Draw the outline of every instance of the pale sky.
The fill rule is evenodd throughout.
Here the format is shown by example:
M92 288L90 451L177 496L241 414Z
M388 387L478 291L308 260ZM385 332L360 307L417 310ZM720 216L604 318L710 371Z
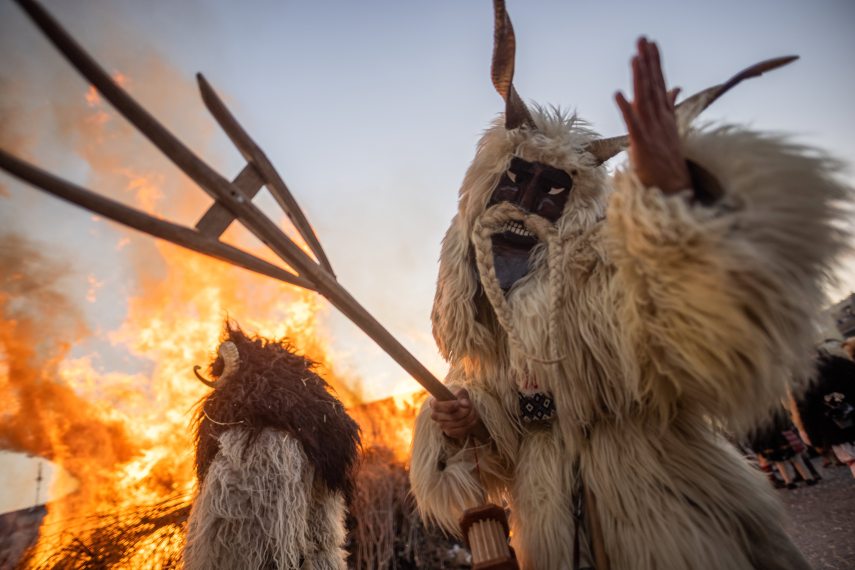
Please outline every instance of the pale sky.
M431 339L429 316L435 282L440 240L455 210L457 190L481 132L503 107L488 78L493 26L489 0L381 1L209 1L53 0L44 4L106 68L129 77L128 90L220 171L232 178L244 163L206 113L195 89L194 73L203 72L279 170L313 224L342 284L438 375L445 369ZM855 145L852 103L855 6L851 1L635 1L508 0L517 35L516 86L525 99L574 109L606 137L624 132L612 94L630 85L628 62L637 36L643 33L660 43L667 80L688 94L721 81L750 64L778 55L797 54L802 58L793 65L741 85L703 114L703 120L749 124L758 129L792 133L795 139L834 154L850 165L847 177L852 182ZM0 5L0 140L40 165L84 185L91 180L91 160L60 118L62 109L84 106L85 84L12 1ZM44 244L45 249L71 261L79 280L70 290L83 297L88 274L112 275L96 302L84 305L87 317L97 331L114 330L125 316L125 263L87 213L30 189L0 173L0 232L13 231ZM333 310L325 321L341 366L361 377L371 398L418 388L396 364ZM146 370L146 364L94 339L74 350L79 354L96 347L119 352L100 361L104 372ZM179 176L169 162L152 159L166 181ZM128 152L156 156L142 136ZM266 197L256 202L278 217L272 201ZM112 188L91 188L110 196ZM176 220L192 225L193 216Z

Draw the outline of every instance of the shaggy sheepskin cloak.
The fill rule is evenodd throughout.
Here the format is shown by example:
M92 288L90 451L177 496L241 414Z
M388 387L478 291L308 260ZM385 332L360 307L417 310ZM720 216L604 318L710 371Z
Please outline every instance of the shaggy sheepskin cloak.
M784 532L782 511L768 483L719 434L721 428L742 434L787 397L787 379L807 372L817 329L813 324L823 305L822 280L844 240L834 224L842 216L838 203L849 191L837 181L838 162L778 137L731 127L691 129L681 124L684 156L713 176L724 192L721 198L705 206L689 190L673 196L640 184L630 165L611 177L584 148L596 136L579 121L558 111L532 108L533 126L507 130L501 118L485 133L459 192L459 209L443 241L432 320L435 339L451 366L445 383L454 388L466 387L493 440L475 450L444 437L426 408L419 414L414 437L411 476L413 490L423 517L454 533L462 511L480 503L482 481L494 502L506 501L511 510L512 540L523 569L569 569L573 556L574 521L571 504L580 477L595 496L606 550L614 569L807 569L806 562ZM574 188L549 240L534 250L529 273L505 294L504 316L484 294L489 279L490 239L481 239L489 218L501 215L487 201L514 156L562 169L573 176ZM520 420L518 392L533 380L554 398L556 413L551 423L526 424Z
M184 563L187 569L341 570L345 569L345 506L352 493L354 469L360 444L359 429L323 379L315 373L313 362L294 353L287 343L248 337L236 327L226 326L226 342L233 342L241 359L236 373L227 379L221 378L214 391L201 402L197 417L196 444L196 470L200 488L189 517ZM211 364L211 374L219 377L224 367L222 355Z

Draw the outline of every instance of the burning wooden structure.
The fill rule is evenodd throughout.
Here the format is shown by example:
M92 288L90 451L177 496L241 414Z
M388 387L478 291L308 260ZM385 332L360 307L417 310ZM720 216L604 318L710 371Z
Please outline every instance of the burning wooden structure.
M464 569L470 567L470 560L461 544L443 535L439 530L425 527L419 517L411 498L407 469L401 457L392 449L376 443L365 448L361 456L348 518L348 567L360 570L434 568ZM181 568L181 555L185 542L187 521L192 507L190 495L172 496L152 505L141 505L131 509L87 517L75 523L74 529L61 531L67 536L60 542L64 545L43 559L23 561L22 567L43 569L58 568L96 569L126 566L133 560L135 567L157 569ZM372 417L383 416L402 423L412 421L416 407L407 405L391 416L389 412L397 406L390 399L356 407L351 412L360 422L371 441ZM150 554L141 567L138 556L141 549ZM52 528L41 532L55 532Z

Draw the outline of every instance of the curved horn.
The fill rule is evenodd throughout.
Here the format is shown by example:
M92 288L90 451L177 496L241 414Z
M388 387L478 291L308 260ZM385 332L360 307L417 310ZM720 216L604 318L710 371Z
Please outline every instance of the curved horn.
M515 37L511 21L507 13L504 0L494 0L494 44L491 71L493 86L506 102L505 117L505 126L507 130L515 129L525 124L533 128L534 123L529 111L512 84L515 61Z
M623 135L609 138L595 140L588 144L585 150L593 155L597 160L598 166L610 159L628 147L629 141L628 135Z
M201 366L195 365L193 371L197 378L203 383L211 388L215 389L222 385L231 377L236 373L239 367L239 352L236 345L230 341L226 341L221 343L218 349L219 356L222 357L224 365L222 373L213 381L209 380L199 373Z
M776 69L795 61L800 56L784 56L759 62L741 71L723 83L703 90L690 96L676 106L676 111L678 124L685 127L689 125L703 111L725 93L746 79L757 77L768 71Z
M199 365L194 365L193 371L197 378L199 380L206 385L211 388L216 389L217 385L217 381L212 381L207 379L198 372L202 367Z
M226 341L220 344L218 351L219 355L223 358L224 366L223 370L218 379L218 383L220 384L224 383L236 373L239 367L240 360L238 348L232 341Z
M703 90L687 98L676 106L675 110L678 126L682 129L688 127L696 117L726 92L746 79L752 78L790 63L798 58L798 56L784 56L763 61L753 65L741 71L725 82ZM603 163L625 149L629 143L628 135L626 135L592 141L585 150L595 156L598 165Z

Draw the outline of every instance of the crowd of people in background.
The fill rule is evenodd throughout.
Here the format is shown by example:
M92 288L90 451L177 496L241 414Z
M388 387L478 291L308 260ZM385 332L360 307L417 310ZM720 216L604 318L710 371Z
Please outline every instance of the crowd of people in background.
M759 465L776 488L795 489L801 483L810 486L817 484L822 478L812 464L811 457L822 457L823 467L846 466L855 479L855 336L842 341L829 339L817 347L814 375L801 391L792 395L787 405L783 405L764 427L754 432L745 444L756 457Z

